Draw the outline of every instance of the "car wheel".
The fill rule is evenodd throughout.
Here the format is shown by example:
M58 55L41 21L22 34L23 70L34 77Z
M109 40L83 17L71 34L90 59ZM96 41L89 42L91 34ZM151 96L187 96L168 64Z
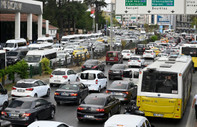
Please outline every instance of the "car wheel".
M105 71L105 66L103 66L102 71Z
M58 105L62 104L58 101L56 101L56 104Z
M76 80L77 83L79 81L79 77L77 77Z
M121 110L121 105L119 105L118 108L117 114L120 114Z
M39 96L36 94L33 96L36 98Z
M70 84L70 80L68 80L68 84Z
M79 123L80 122L83 122L85 120L81 119L78 118Z
M108 114L108 119L112 116L110 111Z
M53 87L53 84L50 84L50 87Z
M38 121L38 118L36 117L35 116L34 121Z
M53 109L51 110L50 119L53 119L55 115L55 109Z
M2 110L3 110L8 106L8 102L7 101L3 103Z
M78 105L81 104L82 100L80 97L77 102Z
M50 95L50 89L48 89L47 92L46 97L49 97Z
M100 94L101 90L101 86L99 86L98 91Z
M107 81L104 88L106 89L107 87Z

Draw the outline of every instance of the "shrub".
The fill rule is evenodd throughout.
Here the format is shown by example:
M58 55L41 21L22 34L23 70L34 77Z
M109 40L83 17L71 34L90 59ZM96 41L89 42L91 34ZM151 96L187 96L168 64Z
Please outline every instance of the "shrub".
M154 41L158 40L158 36L154 35L153 36L152 35L150 39L152 42L156 42Z
M13 66L15 66L14 69L16 69L16 73L20 76L21 79L24 79L28 78L28 74L29 76L28 71L28 65L26 61L24 60L22 60L18 62Z
M51 74L52 70L50 67L50 63L49 59L45 58L44 57L41 61L42 71L44 74Z

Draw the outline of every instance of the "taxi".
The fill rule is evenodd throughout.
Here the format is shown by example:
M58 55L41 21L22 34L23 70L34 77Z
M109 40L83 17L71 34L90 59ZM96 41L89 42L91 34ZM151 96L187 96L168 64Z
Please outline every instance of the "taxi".
M151 48L152 51L153 49L154 53L155 51L156 57L160 52L159 48L155 47Z
M73 55L74 57L77 52L82 52L87 53L88 52L87 48L86 48L82 46L78 46L80 47L75 47L77 48L73 51Z

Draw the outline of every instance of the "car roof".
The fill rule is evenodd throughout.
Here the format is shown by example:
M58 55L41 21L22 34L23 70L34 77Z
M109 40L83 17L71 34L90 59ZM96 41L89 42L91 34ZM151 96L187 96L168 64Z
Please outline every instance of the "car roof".
M23 79L21 80L20 80L16 83L33 83L39 80L37 79Z
M53 71L67 71L71 69L68 68L58 68Z
M23 101L31 101L32 102L38 99L42 99L40 98L28 97L20 97L22 98L17 98L14 100Z
M114 115L108 119L105 123L105 125L111 125L113 124L118 125L116 124L122 125L126 125L132 127L136 127L136 125L138 125L141 121L146 119L145 117L136 115L119 114L118 115Z
M116 83L127 84L132 81L119 80L116 80L111 83Z
M64 124L66 123L56 121L51 121L45 120L47 121L42 120L40 121L36 121L29 125L28 127L47 127L45 126L50 127L56 127L60 125L60 124ZM68 124L66 124L66 125L67 125Z
M92 97L96 97L105 98L111 96L109 94L101 93L92 93L87 96Z
M95 70L86 70L81 73L101 73L103 71Z

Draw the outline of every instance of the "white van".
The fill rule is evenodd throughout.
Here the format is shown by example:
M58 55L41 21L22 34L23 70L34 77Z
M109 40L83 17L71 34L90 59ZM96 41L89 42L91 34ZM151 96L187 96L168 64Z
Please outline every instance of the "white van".
M7 107L8 105L8 97L7 90L3 88L3 86L4 85L0 84L0 111Z
M104 124L104 127L154 127L152 126L151 125L146 117L135 115L120 114L118 115L114 115L107 120Z
M37 43L41 43L46 42L53 43L54 42L53 37L40 37L37 39Z
M28 51L28 53L26 55L25 60L28 64L30 67L30 65L35 66L39 66L39 64L44 57L45 59L45 57L49 59L52 63L52 65L57 62L57 51L54 49L41 49L39 50L32 50Z
M29 50L33 50L40 49L52 48L52 45L54 44L46 42L44 43L35 43L31 44L28 46Z
M13 51L19 49L27 49L28 48L27 43L25 39L21 38L22 39L15 39L7 40L4 48L3 49L7 51Z

